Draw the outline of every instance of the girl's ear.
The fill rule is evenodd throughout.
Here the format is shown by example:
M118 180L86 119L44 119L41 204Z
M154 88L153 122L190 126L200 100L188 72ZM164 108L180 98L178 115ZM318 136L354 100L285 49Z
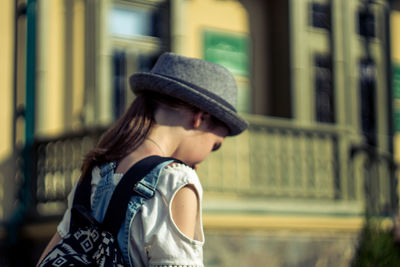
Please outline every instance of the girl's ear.
M192 125L194 129L198 129L200 127L202 120L203 113L202 111L198 111L198 112L193 113L192 120Z
M198 112L193 113L192 121L192 125L194 129L198 129L202 124L205 124L210 116L209 114L202 111L198 111Z

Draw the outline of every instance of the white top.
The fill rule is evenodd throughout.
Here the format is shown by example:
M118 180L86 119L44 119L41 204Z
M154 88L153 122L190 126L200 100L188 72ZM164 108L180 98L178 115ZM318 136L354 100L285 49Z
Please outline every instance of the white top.
M160 266L166 267L185 266L196 267L203 266L203 252L204 236L201 216L202 188L196 172L191 168L183 164L174 163L167 166L161 171L157 187L155 196L149 200L145 201L142 207L131 222L130 233L129 253L134 267L149 266L153 267ZM199 207L197 224L196 228L195 239L190 239L182 233L173 221L171 209L173 199L175 195L180 189L189 184L193 185L197 191L199 198ZM75 186L68 197L68 208L62 220L57 228L58 233L63 237L68 233L70 220L70 209L72 205ZM92 170L92 199L100 178L100 169L97 167ZM115 173L113 179L114 184L117 184L122 177L121 173Z

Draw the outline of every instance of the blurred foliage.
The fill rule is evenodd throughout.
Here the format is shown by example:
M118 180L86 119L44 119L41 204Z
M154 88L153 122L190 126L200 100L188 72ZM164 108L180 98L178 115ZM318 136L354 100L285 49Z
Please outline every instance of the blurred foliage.
M387 229L387 227L383 227L379 221L367 220L365 226L361 232L359 242L351 266L354 267L400 267L400 242L395 240L395 228Z

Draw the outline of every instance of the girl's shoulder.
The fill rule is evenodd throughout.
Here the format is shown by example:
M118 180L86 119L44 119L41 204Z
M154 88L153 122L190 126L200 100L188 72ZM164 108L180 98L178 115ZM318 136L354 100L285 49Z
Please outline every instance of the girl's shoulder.
M180 172L188 174L197 176L197 175L194 169L185 164L181 162L177 162L175 161L165 166L163 170L165 172Z
M166 176L170 178L171 179L177 179L190 182L197 181L199 180L196 171L192 168L185 164L176 162L173 162L163 168L160 175L165 177Z
M195 170L185 164L173 162L162 169L159 179L157 189L163 191L175 192L186 185L193 185L198 193L202 194L202 187L199 179Z

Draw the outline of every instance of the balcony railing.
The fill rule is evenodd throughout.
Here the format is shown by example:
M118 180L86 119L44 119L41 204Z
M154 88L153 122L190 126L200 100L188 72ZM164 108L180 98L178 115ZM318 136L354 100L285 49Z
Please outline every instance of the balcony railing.
M200 169L198 174L203 178L205 191L217 191L250 196L260 196L290 198L335 199L339 196L340 177L338 171L339 166L338 143L340 137L338 132L334 127L318 128L302 127L296 126L290 121L269 119L253 116L248 118L251 123L248 131L238 137L226 140L220 152L211 155Z
M396 169L390 155L383 155L374 150L362 149L351 144L348 132L333 125L298 126L295 121L267 118L259 116L249 116L250 127L246 132L236 138L227 138L219 152L212 153L200 167L198 173L206 193L255 199L281 199L352 202L367 203L373 208L369 209L379 214L393 211L397 202L395 188L395 175ZM83 132L47 140L38 140L35 147L33 189L35 210L41 215L61 214L65 207L65 200L75 181L79 178L81 163L84 154L95 145L104 130L100 129L89 132Z
M80 176L80 172L82 161L84 156L91 148L95 146L106 129L92 129L92 130L63 135L62 137L37 140L34 147L34 154L33 159L35 163L33 168L34 173L32 181L34 210L41 215L60 215L66 207L66 199L73 186Z

